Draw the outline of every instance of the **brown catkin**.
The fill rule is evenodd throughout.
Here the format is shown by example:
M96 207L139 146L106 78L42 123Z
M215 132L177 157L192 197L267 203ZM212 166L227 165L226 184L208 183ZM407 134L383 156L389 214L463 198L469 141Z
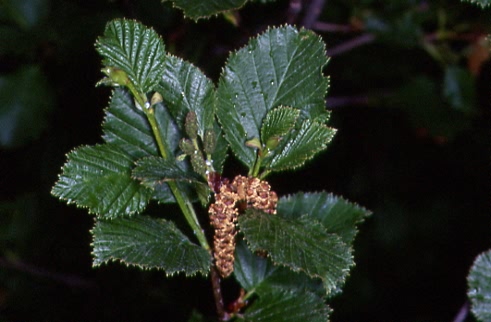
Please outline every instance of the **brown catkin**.
M262 210L270 214L275 214L278 197L267 182L254 177L247 177L238 175L231 184L227 179L224 179L220 188L219 192L215 194L215 203L211 204L209 209L211 224L215 228L214 243L214 256L217 268L222 277L227 277L233 272L235 244L235 237L236 233L235 226L239 212L238 213L237 202L242 201L246 202L246 207L250 207Z

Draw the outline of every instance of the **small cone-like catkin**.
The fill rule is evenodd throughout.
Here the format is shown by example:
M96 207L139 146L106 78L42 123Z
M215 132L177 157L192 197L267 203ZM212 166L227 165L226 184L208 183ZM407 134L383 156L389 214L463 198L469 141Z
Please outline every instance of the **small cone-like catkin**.
M231 184L226 178L222 183L219 192L215 194L215 203L211 205L209 209L211 224L215 228L214 243L214 256L217 268L222 277L228 277L233 271L234 259L234 253L236 244L235 239L236 232L235 227L238 215L237 202L245 200L247 207L259 209L271 214L275 214L278 198L275 192L271 190L270 185L265 181L252 177L237 176Z

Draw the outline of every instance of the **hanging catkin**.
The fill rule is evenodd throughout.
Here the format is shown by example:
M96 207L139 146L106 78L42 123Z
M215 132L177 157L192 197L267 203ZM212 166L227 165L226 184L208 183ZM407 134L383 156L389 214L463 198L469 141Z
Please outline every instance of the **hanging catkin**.
M246 207L250 207L262 210L270 214L275 214L278 197L267 182L254 177L247 177L238 175L231 184L228 179L224 179L219 189L219 192L215 193L215 203L211 204L209 209L211 224L215 228L214 243L214 257L216 262L216 266L222 277L227 277L233 272L235 244L235 237L236 233L235 226L239 212L238 208L240 202L244 202Z

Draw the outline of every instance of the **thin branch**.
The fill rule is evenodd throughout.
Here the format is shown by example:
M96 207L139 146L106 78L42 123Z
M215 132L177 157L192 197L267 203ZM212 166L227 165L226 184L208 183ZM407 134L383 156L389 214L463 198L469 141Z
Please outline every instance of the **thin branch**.
M19 260L12 261L4 258L0 258L0 267L15 270L32 275L33 276L45 278L64 284L71 287L86 288L93 288L97 286L94 282L86 280L77 276L69 274L64 274L55 272L42 268L36 267Z
M310 29L315 25L321 13L325 3L325 0L311 0L310 4L308 5L303 19L302 24L305 28Z
M318 21L312 26L312 30L313 29L320 32L345 33L356 31L351 25L338 24L322 22L323 21Z
M225 310L222 293L221 292L221 287L220 282L221 280L218 272L215 266L212 266L211 271L211 281L213 290L213 294L215 302L217 312L219 319L219 321L226 321L230 319L229 315Z
M294 24L296 21L298 16L302 9L302 1L300 0L291 0L289 6L287 14L287 18L286 20L288 24Z
M376 39L375 35L368 33L359 36L351 39L347 41L328 50L327 50L326 54L331 57L334 56L344 53L353 49L372 42Z

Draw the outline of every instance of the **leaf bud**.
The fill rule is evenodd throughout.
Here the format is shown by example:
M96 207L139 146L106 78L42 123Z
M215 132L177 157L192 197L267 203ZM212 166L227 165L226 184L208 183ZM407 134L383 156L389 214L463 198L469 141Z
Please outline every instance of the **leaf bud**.
M197 138L198 130L198 122L196 113L192 111L189 111L186 117L185 124L185 131L189 138L193 140Z
M193 166L194 171L201 175L206 175L206 172L207 168L206 163L201 152L197 150L195 150L193 154L190 156L191 162L192 168Z
M100 81L103 83L108 83L113 84L111 85L127 86L130 81L129 80L128 76L125 71L115 67L104 67L104 68L100 70L106 75L108 76L110 82L106 81Z
M203 142L203 146L205 153L210 155L215 151L216 145L216 135L214 131L212 130L206 130L204 134Z
M152 95L151 102L151 106L153 106L157 104L162 102L163 100L163 98L161 94L157 92L156 92Z
M187 155L192 156L195 152L196 151L194 146L191 140L183 138L179 142L179 146L183 152Z
M281 137L276 136L272 136L272 137L268 139L265 145L268 150L273 150L278 146L281 139Z

